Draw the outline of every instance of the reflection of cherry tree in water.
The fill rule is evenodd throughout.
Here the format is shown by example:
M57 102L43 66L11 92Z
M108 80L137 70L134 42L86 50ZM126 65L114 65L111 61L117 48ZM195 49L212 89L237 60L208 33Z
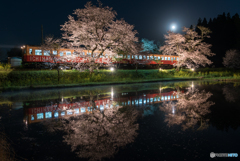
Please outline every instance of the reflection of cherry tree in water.
M68 119L63 119L60 124L58 119L55 123L62 125L54 128L58 130L62 130L67 133L64 137L64 142L71 145L72 151L76 152L77 156L84 158L88 158L91 160L100 160L103 158L109 158L113 156L117 152L119 148L124 146L134 141L134 140L137 135L138 124L136 122L137 117L138 113L134 108L130 107L121 107L110 101L108 105L104 105L104 110L100 110L96 105L92 94L90 98L91 111L87 114L84 114L72 117Z
M197 89L193 90L192 88L192 90L188 90L186 93L182 93L178 92L179 98L177 102L164 102L161 107L160 105L160 110L164 111L166 113L165 120L168 124L170 126L177 124L177 125L182 124L182 129L185 130L189 128L194 128L194 126L198 123L200 123L200 127L196 130L201 130L206 128L208 127L207 123L209 119L205 119L206 114L210 113L209 107L214 104L212 101L207 101L212 95L209 91L207 94L204 90L200 91Z
M239 87L228 84L229 85L225 85L223 88L223 94L225 97L226 101L230 102L234 102L238 100L239 98L240 93L240 89Z

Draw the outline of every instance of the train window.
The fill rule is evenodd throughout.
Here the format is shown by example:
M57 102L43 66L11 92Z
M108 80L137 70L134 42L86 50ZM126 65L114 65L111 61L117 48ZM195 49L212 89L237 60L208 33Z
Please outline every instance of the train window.
M150 56L150 59L153 60L153 56Z
M31 121L34 120L34 116L32 114L31 117Z
M105 56L101 55L100 54L100 58L103 58Z
M35 55L42 55L42 50L35 50Z
M153 98L150 98L150 102L153 102Z
M176 95L176 98L178 98L178 95Z
M175 95L174 98L175 100Z
M37 119L43 119L43 113L38 113L37 115Z
M171 99L173 99L173 96L171 94Z
M147 56L147 60L149 60L149 56Z
M138 59L138 57L139 56L135 55L135 59Z
M54 117L58 117L59 113L58 115L58 112L55 112L54 115Z
M168 96L168 100L170 100L170 96Z
M157 58L158 57L154 56L154 59L157 60Z
M146 59L146 56L143 56L143 59Z
M173 61L173 58L171 58L171 61Z
M57 51L55 49L53 52L53 55L57 55Z
M123 55L121 54L119 54L119 58L123 58Z
M71 111L67 111L67 115L72 115L72 112Z
M168 60L170 60L170 57L168 57Z
M63 56L63 52L60 52L60 56Z
M139 55L139 59L142 59L142 55Z
M45 118L52 118L52 112L45 112Z
M95 57L99 54L97 53L95 53L94 52L93 57Z
M82 55L85 56L85 52L82 52Z
M81 113L87 112L85 110L85 108L81 108ZM102 104L100 107L101 109Z
M162 57L162 60L164 60L164 57Z
M176 60L176 57L174 57L174 60Z
M131 103L131 101L128 101L128 105L132 104Z
M130 55L128 55L127 58L130 59Z
M167 60L167 57L165 57L165 60Z
M110 105L106 104L105 108L108 108L109 106ZM126 103L125 104L126 106Z
M142 104L142 99L139 99L139 104Z
M164 99L163 95L161 98L162 102Z
M160 101L160 97L158 97L158 101Z
M155 96L154 101L157 101L157 98Z
M44 55L48 55L49 57L50 53L50 50L44 50Z
M167 96L165 96L165 100L167 100Z
M176 59L179 60L179 58Z
M132 101L132 105L134 105L134 101Z
M134 55L132 55L132 59L134 59Z
M137 105L138 104L138 100L135 100L135 104Z
M66 55L71 55L71 52L70 51L66 51Z
M90 52L86 52L88 53L86 54L90 56L92 54Z
M160 57L158 57L158 60L160 60Z
M75 114L79 114L79 108L75 109L74 108Z
M146 99L144 99L144 104L146 104Z
M29 49L29 54L32 54L32 49Z

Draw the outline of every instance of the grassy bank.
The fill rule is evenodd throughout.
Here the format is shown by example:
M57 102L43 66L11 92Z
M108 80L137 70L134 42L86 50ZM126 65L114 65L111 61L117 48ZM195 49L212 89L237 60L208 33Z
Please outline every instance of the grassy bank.
M153 81L168 80L191 79L195 78L196 79L231 79L240 80L240 71L233 70L215 69L203 69L198 71L184 70L179 71L171 70L138 70L138 73L134 70L119 70L115 71L105 70L100 70L100 72L96 72L91 74L88 72L70 71L72 70L60 71L59 76L57 70L34 70L30 71L20 70L16 70L0 71L0 87L3 88L19 87L23 88L34 87L46 87L53 86L57 87L62 86L71 86L84 85L99 84L126 83L140 82Z

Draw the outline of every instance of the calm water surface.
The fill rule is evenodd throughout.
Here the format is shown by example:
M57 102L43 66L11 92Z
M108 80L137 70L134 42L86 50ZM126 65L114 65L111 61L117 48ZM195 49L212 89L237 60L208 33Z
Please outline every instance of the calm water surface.
M69 160L73 161L78 160L164 160L168 161L187 160L237 160L240 158L210 158L210 153L240 153L240 131L239 127L240 123L240 83L209 82L205 81L190 81L186 82L175 82L122 85L59 89L43 90L29 90L18 92L2 92L0 95L0 130L4 132L9 139L12 146L19 157L29 160Z

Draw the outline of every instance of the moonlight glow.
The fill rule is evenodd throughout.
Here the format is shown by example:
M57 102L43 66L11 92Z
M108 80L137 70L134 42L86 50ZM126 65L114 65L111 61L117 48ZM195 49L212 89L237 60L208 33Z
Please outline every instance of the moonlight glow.
M173 31L176 27L174 24L172 27Z

